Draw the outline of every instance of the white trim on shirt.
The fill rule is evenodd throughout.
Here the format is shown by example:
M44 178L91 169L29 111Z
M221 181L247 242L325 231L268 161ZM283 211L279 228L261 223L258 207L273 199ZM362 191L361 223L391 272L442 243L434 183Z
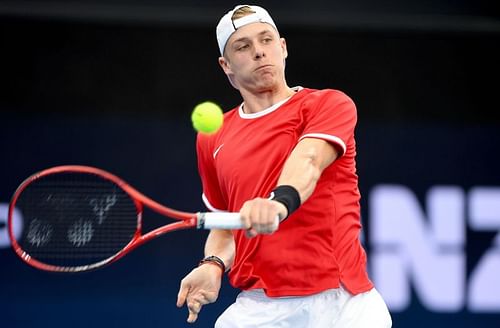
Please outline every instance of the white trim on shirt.
M342 139L336 136L320 133L309 133L304 135L299 138L299 141L305 138L314 138L326 140L334 143L340 146L343 150L342 154L345 154L346 150L346 145Z

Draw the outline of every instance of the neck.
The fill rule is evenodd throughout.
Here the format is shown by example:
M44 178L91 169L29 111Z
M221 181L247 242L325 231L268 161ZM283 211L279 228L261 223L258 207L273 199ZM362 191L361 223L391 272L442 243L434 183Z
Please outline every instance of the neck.
M244 101L243 109L246 114L256 113L266 109L283 100L288 98L294 94L294 90L293 90L286 85L284 87L277 90L267 90L260 92L245 92L245 90L240 90L242 96Z

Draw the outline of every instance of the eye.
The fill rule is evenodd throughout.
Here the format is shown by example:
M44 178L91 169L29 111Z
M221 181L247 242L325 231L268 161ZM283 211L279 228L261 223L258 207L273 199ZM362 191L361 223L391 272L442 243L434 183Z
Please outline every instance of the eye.
M262 38L262 42L266 44L272 42L273 40L274 39L270 36L265 36Z
M240 44L242 45L237 45L236 48L237 51L241 51L245 50L250 46L247 44Z

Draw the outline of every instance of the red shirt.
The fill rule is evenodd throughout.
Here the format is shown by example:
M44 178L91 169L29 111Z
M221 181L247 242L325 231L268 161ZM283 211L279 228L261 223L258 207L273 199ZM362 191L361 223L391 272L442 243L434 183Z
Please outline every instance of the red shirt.
M240 106L224 114L224 125L216 134L210 135L199 134L197 141L198 165L203 187L203 200L211 210L238 212L245 201L257 197L267 197L275 187L285 161L297 143L303 138L318 138L326 140L333 144L339 152L339 158L323 171L313 194L296 211L280 224L278 231L271 235L260 235L249 240L241 230L233 230L236 247L236 256L228 277L232 285L243 290L261 288L270 296L299 296L317 293L327 289L338 288L341 282L348 291L354 294L370 290L373 286L366 273L366 255L358 237L361 227L358 182L355 165L356 154L354 132L357 118L355 105L349 97L337 90L300 89L290 98L263 111L253 114L244 114Z

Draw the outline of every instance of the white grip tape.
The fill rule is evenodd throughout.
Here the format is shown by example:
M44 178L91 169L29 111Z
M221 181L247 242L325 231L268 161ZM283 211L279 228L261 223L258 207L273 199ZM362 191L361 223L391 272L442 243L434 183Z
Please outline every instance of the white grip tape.
M239 213L231 212L201 212L197 214L198 218L197 229L242 229L243 227L240 217Z

